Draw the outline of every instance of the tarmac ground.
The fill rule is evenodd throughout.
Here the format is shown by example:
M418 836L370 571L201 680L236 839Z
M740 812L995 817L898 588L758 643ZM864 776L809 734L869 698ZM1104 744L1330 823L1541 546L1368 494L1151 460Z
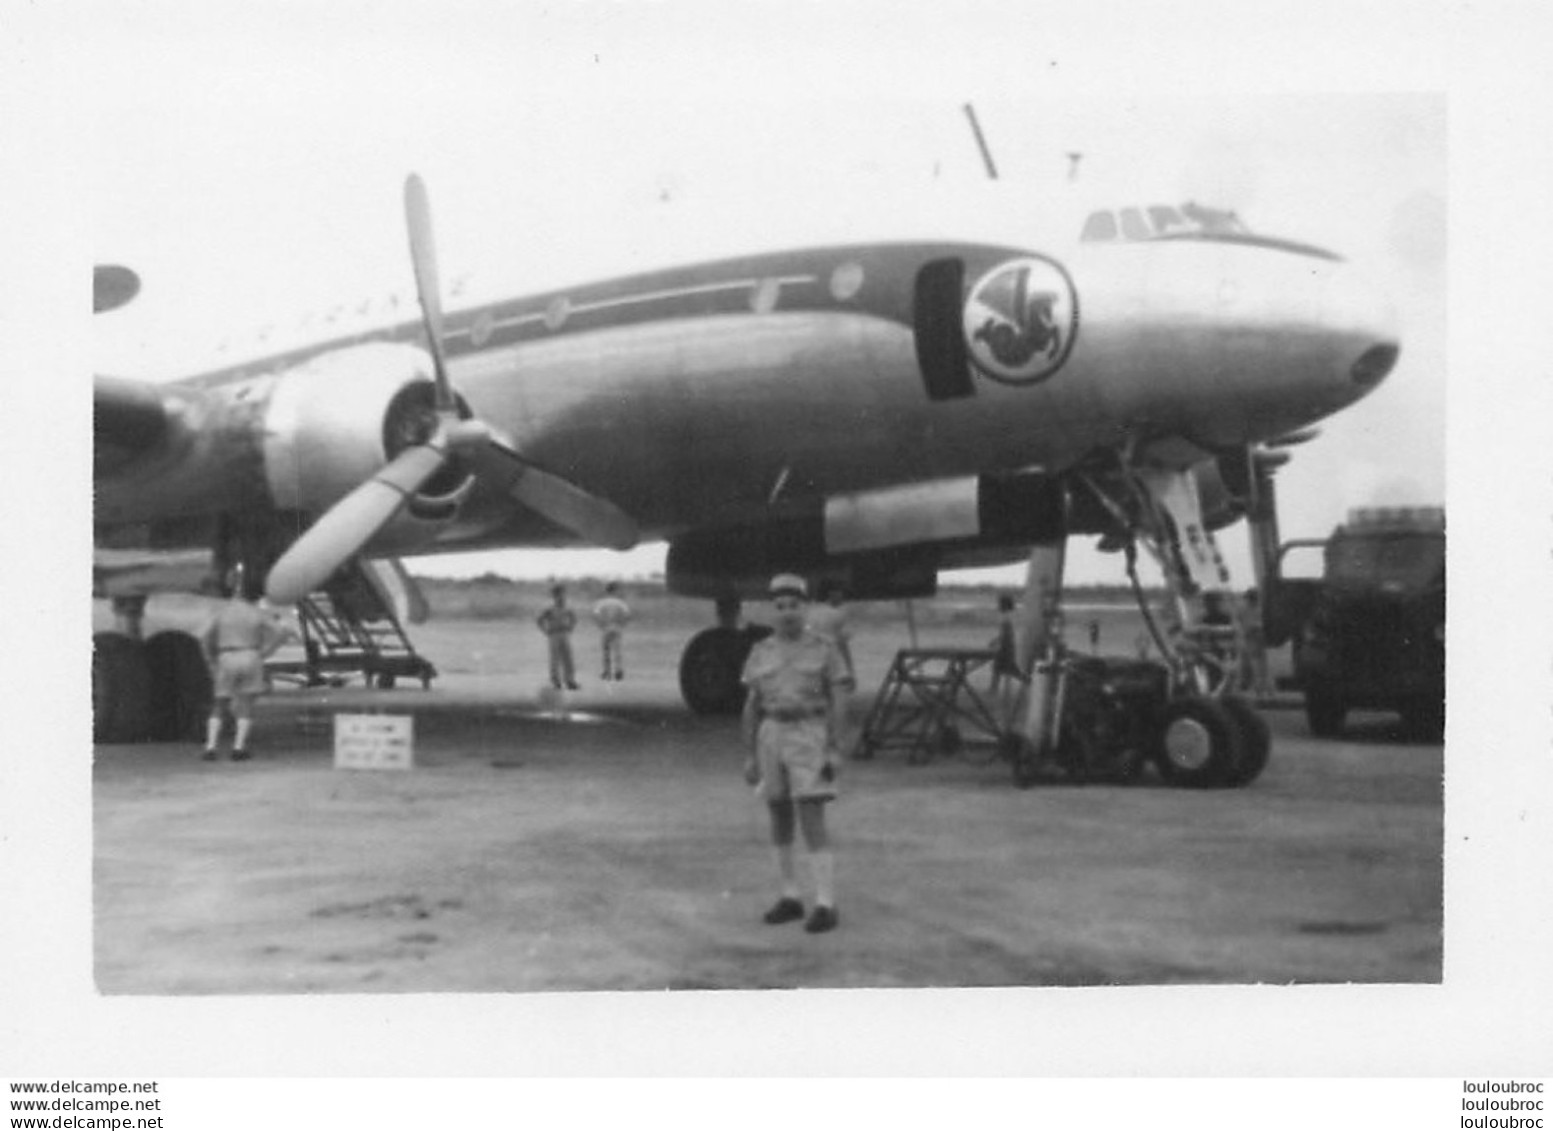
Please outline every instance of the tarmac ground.
M1165 787L1151 770L1137 785L1015 788L1006 764L947 755L916 765L893 753L847 764L830 822L838 858L840 929L821 937L759 921L774 892L764 810L743 783L736 720L696 718L679 703L677 659L692 626L644 626L628 635L625 682L591 680L595 641L578 634L581 688L556 710L542 701L543 645L530 625L453 619L416 628L417 646L440 670L432 689L281 688L260 703L254 761L202 763L197 745L98 746L93 771L95 977L103 994L244 994L708 989L1304 983L1438 983L1442 975L1442 747L1405 741L1391 716L1355 714L1342 741L1311 738L1298 709L1268 710L1275 748L1268 770L1247 789L1199 792ZM363 711L413 715L415 768L393 773L334 769L333 714ZM853 718L860 719L903 633L899 626L865 625L856 642L860 682Z

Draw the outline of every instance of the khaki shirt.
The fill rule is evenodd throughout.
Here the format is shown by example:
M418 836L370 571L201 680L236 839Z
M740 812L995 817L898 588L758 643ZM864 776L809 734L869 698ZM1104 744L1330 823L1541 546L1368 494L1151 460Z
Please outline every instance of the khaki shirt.
M264 656L275 650L283 640L284 633L273 617L248 602L234 599L225 603L218 611L203 635L203 643L208 656L213 658L222 651L253 650Z
M798 717L807 714L822 715L829 709L831 688L850 689L853 681L839 652L829 640L807 629L798 639L791 641L772 635L756 643L749 654L741 681L758 695L758 708L766 715Z

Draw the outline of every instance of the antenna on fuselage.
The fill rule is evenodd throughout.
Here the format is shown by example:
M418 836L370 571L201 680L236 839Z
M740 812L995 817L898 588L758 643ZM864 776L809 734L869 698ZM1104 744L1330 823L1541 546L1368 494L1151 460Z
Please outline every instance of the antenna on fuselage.
M968 102L964 104L963 109L969 121L974 137L990 179L994 180L998 179L998 172L972 104Z

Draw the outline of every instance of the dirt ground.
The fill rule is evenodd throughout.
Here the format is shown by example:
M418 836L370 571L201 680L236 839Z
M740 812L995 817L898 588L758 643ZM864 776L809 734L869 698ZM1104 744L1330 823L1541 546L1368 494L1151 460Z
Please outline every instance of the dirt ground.
M540 709L544 643L522 618L515 621L437 620L415 629L417 646L441 671L432 690L280 689L262 703L254 762L202 764L193 745L99 746L94 763L95 972L99 990L111 994L234 994L822 987L926 987L1202 983L1438 983L1442 970L1442 748L1404 743L1387 715L1356 715L1343 742L1311 739L1297 709L1270 710L1275 752L1267 772L1247 790L1196 792L1164 788L1151 773L1137 786L1014 788L1006 765L945 758L914 766L893 753L845 767L842 798L832 809L842 928L824 937L759 922L774 893L763 809L742 783L735 721L693 718L680 704L674 673L692 624L641 625L628 636L626 682L598 682L596 639L579 631L580 690L563 719ZM334 770L332 713L364 709L414 715L416 768L405 773ZM860 719L906 629L869 621L858 636ZM986 633L980 617L950 613L921 641L980 646ZM1105 614L1102 650L1126 651L1134 630ZM1081 612L1070 618L1070 636L1088 633Z

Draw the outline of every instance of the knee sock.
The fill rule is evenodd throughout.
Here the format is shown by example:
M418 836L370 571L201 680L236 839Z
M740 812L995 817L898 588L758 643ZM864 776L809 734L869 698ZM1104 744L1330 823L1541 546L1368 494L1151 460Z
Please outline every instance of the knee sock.
M834 877L835 861L833 852L828 849L813 851L810 855L810 862L816 889L816 903L828 907L835 907Z
M246 750L248 738L251 730L252 720L248 718L237 718L235 726L234 748L238 750Z
M782 897L799 898L800 891L797 881L794 848L792 844L773 845L773 852L781 882L781 893Z
M219 716L214 716L207 719L205 749L210 750L215 750L219 743L222 720Z

